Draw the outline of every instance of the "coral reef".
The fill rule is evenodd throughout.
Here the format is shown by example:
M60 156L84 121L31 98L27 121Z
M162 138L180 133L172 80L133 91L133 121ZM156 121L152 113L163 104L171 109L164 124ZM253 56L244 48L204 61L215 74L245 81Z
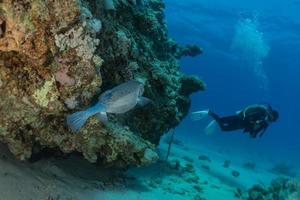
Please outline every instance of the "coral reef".
M223 164L224 169L225 168L229 168L231 164L231 161L229 160L225 160Z
M187 162L192 163L194 162L193 158L192 158L188 156L184 156L181 158Z
M198 158L200 161L211 162L211 160L208 156L203 154L203 155L198 156Z
M237 178L238 177L240 176L240 172L236 170L233 170L231 174L232 174L232 176Z
M249 161L247 163L246 161L243 165L243 168L254 171L256 169L256 165L255 162Z
M147 180L148 184L152 189L159 188L165 192L163 193L169 193L174 194L185 197L187 199L196 199L194 200L202 199L204 200L203 195L203 189L201 181L200 183L200 178L196 172L194 167L192 164L186 163L185 164L175 159L168 162L162 162L158 163L160 167L159 173ZM174 187L174 184L180 185L178 187ZM163 176L167 173L167 177Z
M292 167L288 165L288 164L284 162L282 162L275 164L269 171L269 172L283 176L294 177L296 176L296 172L293 171Z
M189 94L205 88L202 81L194 77L185 76L179 72L179 65L177 59L186 55L194 56L201 53L201 49L194 46L180 47L168 37L166 26L164 22L164 5L162 0L129 1L93 0L48 1L32 0L17 1L13 0L1 0L0 6L0 141L7 144L10 150L18 159L23 160L30 158L32 154L41 153L50 149L65 154L80 153L91 162L99 162L108 166L121 167L126 167L130 165L145 165L155 161L157 157L155 150L161 136L176 125L187 115L190 104ZM109 116L110 124L106 127L95 118L90 118L79 134L73 134L68 130L65 120L66 115L85 108L92 104L100 93L130 79L135 79L145 83L145 95L154 101L151 105L141 108L137 108L125 114Z
M246 192L243 192L239 189L236 191L235 196L240 199L245 200L295 200L299 199L300 195L300 186L299 182L295 180L291 180L283 178L279 178L272 181L269 187L265 187L260 185L256 185L254 186Z
M205 164L201 164L200 167L205 170L209 171L210 170L210 166Z

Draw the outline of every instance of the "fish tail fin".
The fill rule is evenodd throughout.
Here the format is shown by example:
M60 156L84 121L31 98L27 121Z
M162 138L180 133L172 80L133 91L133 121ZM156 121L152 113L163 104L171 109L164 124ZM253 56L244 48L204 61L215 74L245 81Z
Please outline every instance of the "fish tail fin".
M67 117L67 123L70 128L73 132L78 132L85 123L90 116L87 111L79 111L81 112L77 112L68 116Z
M86 122L88 118L100 112L104 109L103 105L99 103L96 104L96 105L84 111L80 111L67 116L67 124L72 131L74 132L78 132Z

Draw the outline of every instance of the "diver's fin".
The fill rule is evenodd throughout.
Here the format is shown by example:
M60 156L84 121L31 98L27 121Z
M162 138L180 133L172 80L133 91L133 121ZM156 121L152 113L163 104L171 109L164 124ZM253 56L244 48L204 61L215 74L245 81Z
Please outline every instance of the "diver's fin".
M145 105L150 103L153 101L151 99L144 97L143 98L142 96L138 98L138 100L137 104L140 106L145 106Z
M203 119L209 115L209 110L204 110L200 111L192 112L191 117L192 120L194 121L198 121Z
M204 130L205 134L207 135L211 135L216 132L217 132L219 128L218 126L218 122L217 124L216 120L212 120L207 126Z
M102 123L107 124L108 122L108 118L106 112L100 112L96 114L97 117Z
M238 115L242 113L244 111L242 110L238 110L237 112L236 110L236 115Z

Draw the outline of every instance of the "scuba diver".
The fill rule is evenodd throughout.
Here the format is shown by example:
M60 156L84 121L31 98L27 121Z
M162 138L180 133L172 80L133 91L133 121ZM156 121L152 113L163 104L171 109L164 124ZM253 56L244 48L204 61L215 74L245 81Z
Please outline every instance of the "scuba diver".
M241 111L238 111L235 115L223 117L220 117L216 114L209 110L198 111L192 113L192 119L195 121L200 120L208 116L212 117L213 119L206 128L205 131L208 135L212 133L217 129L218 125L222 131L226 131L243 130L244 133L249 133L250 137L255 138L258 136L262 137L268 127L270 123L276 122L280 114L269 105L267 104L256 104L247 107Z

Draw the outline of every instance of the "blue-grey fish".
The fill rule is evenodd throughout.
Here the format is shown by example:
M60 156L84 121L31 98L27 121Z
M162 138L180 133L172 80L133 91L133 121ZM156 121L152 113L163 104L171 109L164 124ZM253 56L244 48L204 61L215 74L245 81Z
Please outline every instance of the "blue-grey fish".
M108 90L101 94L98 99L99 99L98 103L84 111L77 112L68 116L67 117L67 123L71 130L77 133L85 123L90 116L96 115L102 123L107 123L108 119L107 118L107 113L113 113L117 114L124 113L134 108L137 104L144 105L150 102L151 100L145 97L141 97L144 91L144 85L138 81L133 80L126 82L115 87L110 90Z

